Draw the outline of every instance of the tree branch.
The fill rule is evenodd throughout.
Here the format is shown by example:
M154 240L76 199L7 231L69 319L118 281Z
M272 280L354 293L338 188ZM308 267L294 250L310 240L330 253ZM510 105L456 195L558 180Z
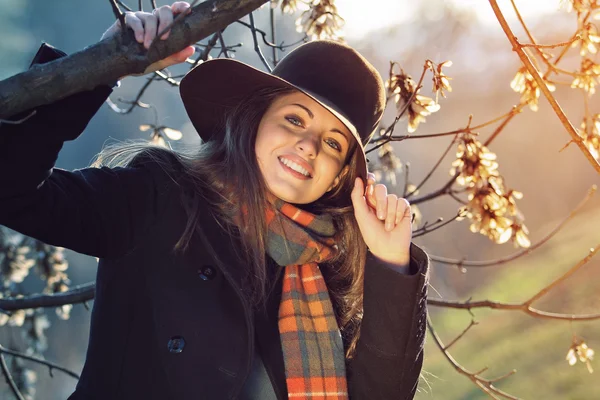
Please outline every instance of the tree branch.
M524 303L506 303L489 300L482 300L473 302L469 300L465 301L455 301L435 299L428 299L426 304L433 306L449 308L471 310L477 308L488 308L502 310L520 311L532 316L545 319L551 319L573 321L587 321L600 319L600 314L580 314L582 315L570 314L552 313L536 309Z
M16 351L7 349L0 344L0 354L7 354L16 357L20 358L40 364L48 367L51 377L53 369L58 370L76 379L81 378L78 374L70 370L52 362L36 357L32 356Z
M20 392L9 370L5 360L4 356L1 352L0 355L0 366L5 378L17 400L25 400L21 393Z
M142 44L137 43L131 30L124 30L123 34L114 36L92 45L78 52L51 62L32 66L29 70L0 81L0 118L4 118L35 107L53 102L78 92L92 89L97 86L111 84L126 75L143 73L147 66L176 52L222 29L261 6L267 0L208 0L193 8L191 13L173 26L169 39L157 42L150 52L146 52Z
M596 160L587 147L582 138L577 132L548 88L544 80L539 73L511 30L500 9L499 8L496 0L489 0L491 6L501 26L514 50L518 55L521 61L536 82L540 90L544 95L550 104L553 110L571 137L572 141L578 146L586 158L595 170L600 174L600 163Z
M455 369L459 373L467 377L478 387L484 392L494 399L501 399L497 395L502 396L502 398L509 399L518 400L520 399L507 393L493 386L493 384L499 380L504 379L514 374L517 370L513 370L499 378L489 379L484 378L479 375L489 369L486 367L479 371L475 372L471 372L469 371L458 363L446 349L450 346L445 346L436 332L433 327L430 317L428 315L427 320L427 325L432 337L433 337L434 341L445 357Z
M76 286L67 291L53 294L36 294L28 296L16 298L4 298L0 299L0 309L4 311L10 311L43 307L56 307L68 304L72 304L84 302L93 299L95 295L95 282L91 282L82 285Z
M544 244L560 231L564 225L574 217L594 194L597 189L596 185L593 185L588 192L585 198L570 212L568 216L561 221L554 229L538 242L531 246L506 257L492 260L480 261L470 261L463 259L453 259L430 254L429 256L432 261L448 265L453 265L463 267L487 267L507 263L532 252ZM415 203L415 200L410 203Z

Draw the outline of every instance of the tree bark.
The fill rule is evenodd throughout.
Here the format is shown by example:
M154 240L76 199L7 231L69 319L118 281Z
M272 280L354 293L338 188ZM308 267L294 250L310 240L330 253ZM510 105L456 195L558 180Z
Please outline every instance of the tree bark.
M0 118L5 118L18 113L44 104L48 104L78 92L90 90L99 85L112 84L125 75L142 73L147 66L211 35L258 8L269 0L208 0L192 8L192 12L172 27L168 40L158 40L147 53L142 44L137 43L131 30L127 29L122 35L115 35L90 46L78 52L51 62L32 66L29 70L0 81Z

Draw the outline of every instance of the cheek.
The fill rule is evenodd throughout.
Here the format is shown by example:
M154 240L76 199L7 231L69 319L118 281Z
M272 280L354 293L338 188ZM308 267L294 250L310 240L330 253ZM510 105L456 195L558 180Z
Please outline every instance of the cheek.
M268 150L269 145L270 141L270 134L271 130L267 124L261 123L258 128L257 134L255 142L255 151L257 158L263 157Z
M323 185L326 185L328 187L334 183L335 179L340 173L342 168L342 164L340 160L333 158L329 158L321 164L321 173L324 178Z
M255 147L258 153L259 149L262 152L274 149L285 141L287 136L287 132L280 125L272 123L266 123L259 125L257 135Z

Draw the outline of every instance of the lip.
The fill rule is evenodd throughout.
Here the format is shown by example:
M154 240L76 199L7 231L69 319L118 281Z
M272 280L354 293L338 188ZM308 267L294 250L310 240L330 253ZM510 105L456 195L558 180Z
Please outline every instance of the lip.
M312 178L314 174L314 170L310 164L305 160L301 157L294 154L286 154L278 157L278 159L282 157L294 162L299 165L303 167L309 173L310 177L311 178Z
M311 178L299 172L298 172L287 166L280 160L278 160L281 167L285 172L290 174L296 178L303 181L311 179L313 178Z

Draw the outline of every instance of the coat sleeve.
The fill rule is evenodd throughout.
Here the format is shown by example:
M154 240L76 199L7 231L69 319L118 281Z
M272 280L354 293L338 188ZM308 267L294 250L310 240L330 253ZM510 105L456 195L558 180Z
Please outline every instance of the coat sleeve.
M169 179L156 162L148 162L150 157L144 152L137 155L128 167L108 168L87 168L71 171L53 168L64 141L77 139L113 89L108 86L99 86L92 90L75 94L52 104L37 107L33 116L19 124L0 123L0 224L49 244L68 248L84 254L105 258L118 257L130 249L153 224L164 206L169 186ZM66 54L44 43L31 64L49 62ZM7 119L11 121L18 121L30 114L32 109Z
M404 274L393 269L369 253L366 260L364 283L364 311L360 335L355 355L348 363L348 383L350 398L355 400L372 399L389 400L393 399L404 400L413 399L416 391L423 362L423 348L425 336L426 316L426 305L429 261L426 253L417 246L411 244L411 255L410 274Z

